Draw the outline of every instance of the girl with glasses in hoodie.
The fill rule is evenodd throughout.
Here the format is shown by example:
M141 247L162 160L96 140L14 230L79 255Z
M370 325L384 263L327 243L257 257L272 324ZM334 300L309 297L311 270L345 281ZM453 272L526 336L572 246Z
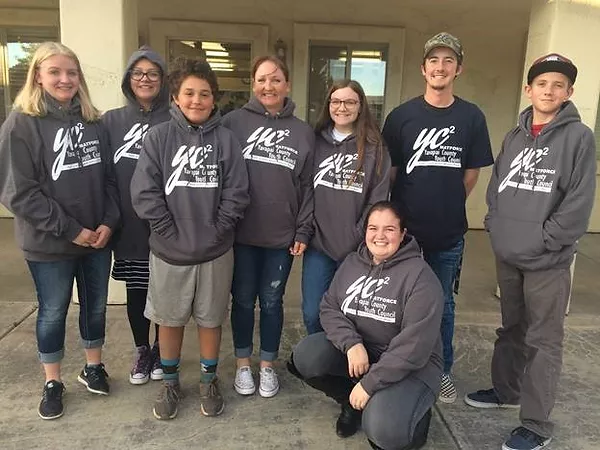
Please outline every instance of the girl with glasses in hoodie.
M357 248L363 237L364 224L367 212L374 203L388 199L391 165L390 158L384 148L379 129L370 111L365 93L358 82L346 79L334 83L329 90L315 130L316 134L315 156L313 177L314 197L314 236L304 254L302 274L302 308L304 323L309 335L322 330L319 320L319 308L322 297L328 288L336 270L346 256Z
M127 313L135 345L134 363L129 376L130 383L137 385L148 383L149 379L158 380L162 379L162 372L158 342L158 325L156 328L154 346L149 346L150 322L144 315L148 288L149 228L147 221L139 219L132 207L130 188L131 179L139 158L143 139L150 128L169 119L169 100L166 65L162 57L148 47L143 47L131 54L122 82L122 91L128 101L127 105L107 112L102 118L109 135L112 162L118 183L122 225L113 238L114 261L112 272L113 279L126 282L127 298Z
M175 61L169 75L170 92L173 100L170 111L171 119L152 128L144 139L142 151L131 182L132 204L139 217L150 222L149 289L145 312L146 317L159 325L159 337L163 375L163 387L154 405L153 414L159 420L173 419L177 415L181 394L178 372L185 324L193 317L196 322L200 349L200 411L207 416L215 416L223 412L224 406L216 375L221 339L221 325L226 318L233 270L233 245L235 228L249 202L247 174L239 143L231 131L221 126L221 117L215 103L219 93L216 75L206 61L181 57Z
M15 99L13 110L0 129L0 201L14 214L17 240L22 249L36 288L38 303L36 334L39 356L45 375L45 383L38 412L41 419L55 419L62 416L64 386L61 376L61 362L64 356L65 324L75 278L77 284L80 304L79 317L81 341L85 350L86 364L77 378L93 394L108 395L109 387L102 359L102 348L105 338L106 305L111 256L107 244L119 220L118 193L112 169L106 135L99 121L99 112L92 104L78 58L70 49L59 43L47 42L40 45L32 57L24 86Z
M353 435L361 425L373 449L404 450L421 448L427 439L432 407L440 390L442 367L440 326L444 303L442 288L435 274L424 260L416 240L406 233L401 215L394 204L384 201L372 206L366 216L366 229L364 241L339 267L321 304L320 317L324 331L307 336L295 348L288 366L290 372L314 388L323 392L341 405L341 412L336 423L336 434L343 438Z
M233 388L241 395L252 395L256 389L250 365L253 346L254 312L257 296L260 304L260 373L259 394L263 397L273 397L279 391L279 382L272 365L278 356L283 324L283 297L294 256L302 255L312 235L312 218L313 204L312 181L314 134L309 125L293 116L295 104L287 97L290 87L288 69L284 62L273 56L262 56L255 60L251 69L253 97L244 107L228 114L223 120L224 125L232 130L241 145L249 176L251 202L236 232L234 275L232 287L232 302L231 320L237 369Z

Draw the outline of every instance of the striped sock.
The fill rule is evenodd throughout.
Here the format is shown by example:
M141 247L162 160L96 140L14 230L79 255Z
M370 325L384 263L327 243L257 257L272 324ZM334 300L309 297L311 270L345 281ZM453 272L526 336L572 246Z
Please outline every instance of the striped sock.
M218 358L212 359L207 359L201 358L200 362L201 370L201 383L209 383L215 378L218 362Z
M161 364L163 371L163 381L169 384L175 384L179 382L179 366L180 360L179 358L170 360L168 359L161 358Z

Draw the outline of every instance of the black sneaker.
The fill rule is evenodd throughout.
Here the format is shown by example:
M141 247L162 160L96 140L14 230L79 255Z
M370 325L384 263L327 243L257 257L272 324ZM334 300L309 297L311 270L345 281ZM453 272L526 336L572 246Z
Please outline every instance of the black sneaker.
M62 397L65 391L64 383L54 380L49 380L44 386L42 397L38 409L38 413L41 418L45 420L49 420L56 419L62 416L64 411L62 400Z
M342 438L346 438L351 436L355 434L358 430L361 421L362 415L362 411L357 410L353 408L350 404L346 403L341 406L341 411L339 416L336 422L336 434Z
M541 449L549 444L551 440L551 437L543 437L532 431L523 427L518 427L512 431L511 436L502 446L502 450L537 450Z
M477 408L489 409L500 408L505 409L516 408L520 408L520 404L510 404L502 403L499 398L494 389L485 390L481 390L471 393L467 394L464 399L465 403L470 406Z
M107 381L108 375L104 368L104 364L90 366L85 365L78 377L78 381L87 387L87 391L101 395L109 395L109 385Z

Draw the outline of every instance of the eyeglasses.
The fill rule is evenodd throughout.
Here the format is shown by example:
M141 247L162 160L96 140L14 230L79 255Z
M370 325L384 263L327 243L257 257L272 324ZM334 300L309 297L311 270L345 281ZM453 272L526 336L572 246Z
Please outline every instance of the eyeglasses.
M135 69L130 71L130 75L132 80L139 81L143 80L144 76L151 82L159 81L161 77L160 71L153 70L146 72L141 70Z
M329 103L332 107L337 108L341 107L342 103L348 109L353 109L357 107L360 103L358 100L350 99L343 100L337 99L331 99L330 98Z

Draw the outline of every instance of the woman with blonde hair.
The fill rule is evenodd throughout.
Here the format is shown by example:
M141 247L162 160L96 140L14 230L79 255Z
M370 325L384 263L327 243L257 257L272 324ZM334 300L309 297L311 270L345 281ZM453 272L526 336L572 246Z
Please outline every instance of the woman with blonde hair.
M36 288L39 305L36 332L39 355L45 374L45 383L38 413L42 419L54 419L62 416L64 385L61 378L61 361L64 355L65 324L74 278L77 282L80 305L79 320L81 339L85 351L86 364L77 378L92 393L105 395L109 393L108 377L101 359L105 335L105 322L110 260L109 239L119 220L118 195L108 156L105 134L99 122L99 111L92 105L78 58L70 49L59 43L45 42L37 49L30 64L25 85L15 100L13 110L0 129L0 202L14 214L17 241L22 249Z

